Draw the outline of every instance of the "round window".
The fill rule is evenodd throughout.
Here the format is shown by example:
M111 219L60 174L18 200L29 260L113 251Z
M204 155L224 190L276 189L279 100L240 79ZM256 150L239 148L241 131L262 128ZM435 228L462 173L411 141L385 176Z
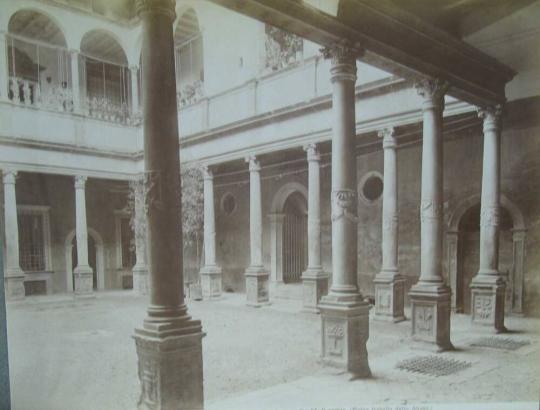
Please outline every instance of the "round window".
M371 174L365 178L361 189L361 193L363 198L369 202L373 202L377 200L382 196L383 190L383 181L381 177L377 174Z
M223 211L226 215L230 215L236 210L236 206L237 206L235 197L230 193L226 193L222 198L221 205Z

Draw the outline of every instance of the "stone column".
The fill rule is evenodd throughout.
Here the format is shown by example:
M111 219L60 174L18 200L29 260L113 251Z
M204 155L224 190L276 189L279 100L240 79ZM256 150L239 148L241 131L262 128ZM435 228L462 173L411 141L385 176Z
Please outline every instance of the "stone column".
M221 296L222 292L222 271L216 262L216 240L215 217L215 207L214 194L213 175L212 170L207 167L203 167L204 188L204 257L205 263L200 272L202 292L203 298L208 299L217 298Z
M202 327L200 321L192 319L188 314L184 299L183 280L183 271L179 143L175 72L173 48L173 23L175 16L175 0L136 0L136 9L142 23L142 58L145 69L143 75L143 105L144 161L147 185L146 192L148 208L148 257L150 301L142 327L136 329L134 335L138 358L138 373L141 385L141 392L138 404L138 409L203 409Z
M73 272L74 273L75 293L78 295L87 295L93 293L93 271L88 262L88 241L87 222L86 209L85 186L87 178L84 176L75 176L74 180L75 194L76 226L77 264Z
M448 87L446 83L435 79L426 79L419 82L416 86L418 93L423 99L423 138L420 216L421 222L421 269L419 281L411 289L409 293L412 306L412 335L415 340L436 344L438 350L448 350L453 348L450 339L450 319L451 289L445 284L442 276L443 244L443 141L442 127L444 104L444 95Z
M379 137L383 138L384 164L383 204L382 217L382 266L381 270L374 279L375 289L375 318L397 322L405 320L404 311L404 293L405 279L400 275L398 267L398 205L397 162L397 143L394 128L388 128L379 132Z
M19 259L19 238L16 193L15 187L17 172L9 170L3 170L4 204L4 217L6 248L6 268L4 281L6 297L7 300L16 300L24 298L25 294L24 281L24 273L20 266Z
M360 51L341 44L330 48L323 49L324 57L332 59L331 76L333 87L332 109L333 113L332 162L332 191L331 195L332 205L332 285L328 294L322 298L318 306L321 314L322 324L322 363L348 371L356 377L368 377L372 374L369 367L366 345L369 334L369 305L359 292L357 277L357 236L358 232L357 204L355 107L356 60L360 55Z
M320 156L317 144L310 144L303 148L307 152L308 170L308 263L307 270L302 274L303 292L303 309L318 314L317 306L322 296L328 294L328 275L323 272L321 260L321 218L320 203L321 199L320 190Z
M255 156L248 156L245 161L249 163L250 179L250 265L245 272L247 305L257 307L269 303L268 282L269 273L265 271L262 260L262 209L260 173L261 168L259 162Z
M145 207L145 200L143 191L138 189L134 199L135 225L135 241L136 263L132 270L133 278L133 290L135 294L144 295L148 294L148 282L147 249L147 217ZM140 187L144 187L144 178L137 182Z
M70 50L71 62L72 95L73 99L73 111L80 114L82 105L80 89L79 66L79 50Z
M139 115L140 104L139 101L138 75L138 70L139 70L137 66L130 66L131 78L131 113L134 118Z
M7 52L6 33L0 30L0 101L8 101L8 63Z
M480 264L478 273L473 279L471 283L472 301L472 323L482 324L494 327L497 332L502 332L506 330L504 326L504 310L506 283L498 268L499 262L499 230L500 208L500 154L501 106L495 106L479 110L479 116L483 118L484 146L481 202L480 225Z
M283 225L286 214L278 213L273 213L269 215L270 222L271 250L271 280L270 285L275 287L278 284L284 283L283 282Z

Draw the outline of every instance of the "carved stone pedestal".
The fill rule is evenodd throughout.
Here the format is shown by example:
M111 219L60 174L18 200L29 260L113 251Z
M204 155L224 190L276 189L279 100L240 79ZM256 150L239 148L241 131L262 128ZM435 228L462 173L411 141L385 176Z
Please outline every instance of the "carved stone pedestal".
M387 277L381 274L376 276L374 280L375 288L375 314L374 319L378 320L389 321L396 323L405 320L404 309L404 297L405 279L398 275L391 277Z
M148 269L144 266L139 266L135 265L132 270L133 276L133 290L136 294L141 295L148 295Z
M472 316L472 322L475 324L490 326L494 327L497 333L501 333L506 331L504 324L504 307L506 286L503 279L499 276L486 277L478 276L473 279L471 286L472 298L471 304Z
M318 304L322 297L328 293L328 275L321 271L313 271L307 270L302 274L303 309L304 311L314 313L319 313Z
M10 301L19 300L23 299L25 297L24 278L24 274L9 274L11 275L6 275L4 280L5 284L5 290L6 300Z
M450 288L445 285L415 285L409 292L412 308L412 336L415 341L431 343L437 346L438 351L442 351L453 350L454 348L450 340L450 322L451 292Z
M245 271L246 287L246 298L248 306L258 307L269 304L269 282L268 284L269 274L265 272L263 267L250 267Z
M371 373L368 362L368 356L366 345L369 335L369 304L360 300L348 302L337 301L329 295L322 298L318 306L321 314L322 322L322 362L327 365L338 368L350 373L355 378L363 378L370 377Z
M92 295L93 291L93 272L91 266L78 266L73 270L74 276L74 284L75 288L74 290L76 295L79 296Z
M205 266L201 269L200 273L201 277L201 283L202 293L203 299L213 299L221 297L222 293L222 272L219 266L213 265L215 266Z
M150 336L142 329L136 329L134 336L138 358L138 373L141 385L141 395L138 402L138 409L143 410L195 410L204 408L203 389L202 343L203 333L190 334L160 338Z

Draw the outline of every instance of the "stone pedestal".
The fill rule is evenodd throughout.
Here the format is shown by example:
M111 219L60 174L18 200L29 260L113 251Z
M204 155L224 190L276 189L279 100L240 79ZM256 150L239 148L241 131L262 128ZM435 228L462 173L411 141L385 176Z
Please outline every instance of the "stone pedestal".
M175 336L162 339L153 337L137 330L134 336L138 359L138 373L141 384L141 393L137 405L139 410L171 409L203 409L203 384L199 381L203 379L202 356L202 333Z
M405 279L399 275L386 277L380 274L374 279L375 289L375 314L374 319L378 320L391 321L395 323L405 320L404 307Z
M245 271L246 289L247 306L258 307L269 304L269 276L268 272L265 272L264 267L250 267Z
M328 294L328 275L321 270L309 270L309 269L303 273L302 278L303 290L302 288L303 296L303 311L314 313L319 313L318 304L322 297Z
M132 269L133 279L133 290L135 294L142 295L148 295L148 269L146 265L140 265L136 264Z
M87 221L86 210L85 187L87 178L84 176L76 176L74 185L75 187L76 230L77 246L77 265L74 270L74 281L75 295L80 296L91 295L93 291L93 271L88 262L88 242Z
M219 266L213 265L215 266L204 266L200 271L200 278L201 282L202 294L203 299L215 299L221 297L222 293L222 271Z
M79 265L73 270L74 280L74 291L76 296L92 295L93 291L93 271L91 267L87 265L85 266Z
M494 278L489 277L487 278L477 278L471 285L472 298L471 303L472 323L493 327L497 333L502 333L507 331L504 324L504 304L505 300L506 286L503 279L496 277Z
M413 338L415 341L426 342L430 344L435 343L438 351L453 350L453 346L450 341L450 325L451 291L447 286L417 286L411 289L409 293L412 305L412 327Z

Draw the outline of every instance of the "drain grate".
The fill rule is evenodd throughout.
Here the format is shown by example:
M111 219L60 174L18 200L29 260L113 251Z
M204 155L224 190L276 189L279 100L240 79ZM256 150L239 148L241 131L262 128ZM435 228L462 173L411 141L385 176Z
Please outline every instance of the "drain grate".
M452 374L471 366L471 363L437 356L419 356L399 362L396 366L398 369L435 376L443 376Z
M472 342L470 346L486 347L498 349L511 350L516 350L522 347L530 344L530 342L526 340L515 340L507 338L491 337L483 337Z

